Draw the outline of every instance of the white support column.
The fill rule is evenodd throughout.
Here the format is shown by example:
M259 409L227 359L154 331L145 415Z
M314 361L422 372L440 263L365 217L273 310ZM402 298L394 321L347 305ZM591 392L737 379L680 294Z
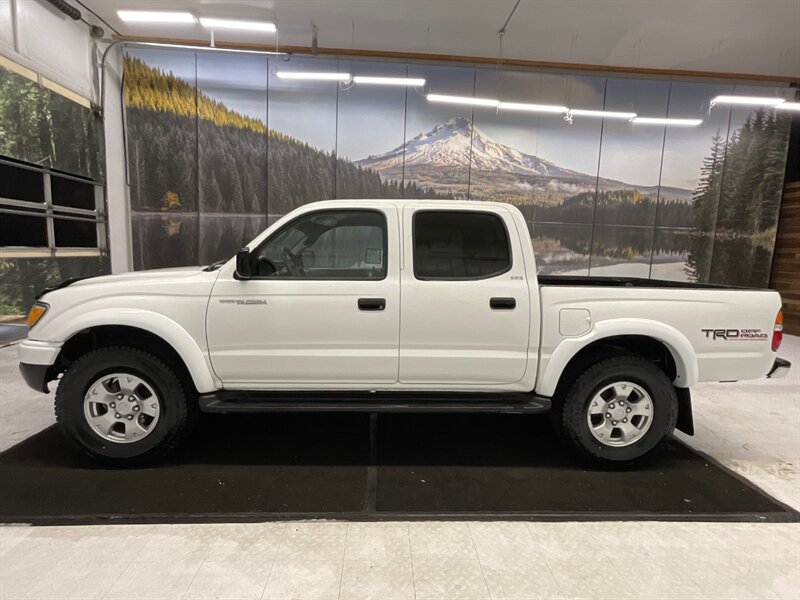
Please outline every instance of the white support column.
M129 188L126 182L126 169L123 130L122 91L122 49L117 47L110 50L106 63L104 88L105 100L104 129L106 150L105 154L106 164L106 187L108 218L109 248L112 273L121 273L131 271L133 267L132 254Z

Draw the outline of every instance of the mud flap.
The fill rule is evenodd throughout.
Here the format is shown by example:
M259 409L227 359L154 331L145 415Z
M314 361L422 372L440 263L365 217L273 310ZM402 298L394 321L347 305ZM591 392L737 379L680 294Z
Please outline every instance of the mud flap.
M678 401L678 416L676 425L676 429L688 435L694 435L694 429L690 388L685 388L675 387Z

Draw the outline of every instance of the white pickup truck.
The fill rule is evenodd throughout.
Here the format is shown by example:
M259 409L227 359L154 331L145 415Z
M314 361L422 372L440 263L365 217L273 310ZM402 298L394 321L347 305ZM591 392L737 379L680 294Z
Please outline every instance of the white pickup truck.
M280 219L232 258L209 266L138 272L65 282L44 292L29 314L30 334L18 347L22 373L30 387L47 393L49 382L60 377L55 399L56 418L68 437L93 456L116 464L134 464L159 457L176 446L189 431L197 412L340 411L464 411L530 413L550 411L561 437L581 455L601 465L631 464L654 454L675 429L693 433L689 387L700 381L726 381L785 375L791 365L775 355L781 340L781 299L775 291L635 279L539 276L525 220L514 206L496 203L449 201L340 200L307 204Z

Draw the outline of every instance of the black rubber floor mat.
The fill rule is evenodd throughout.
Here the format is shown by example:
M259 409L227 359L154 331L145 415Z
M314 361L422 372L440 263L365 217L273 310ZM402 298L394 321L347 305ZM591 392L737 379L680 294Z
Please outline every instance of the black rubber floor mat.
M0 455L0 520L30 520L45 518L124 516L128 517L173 516L203 519L211 515L284 512L312 514L358 512L363 508L366 473L365 462L369 456L368 415L333 415L286 415L266 418L262 416L204 416L186 446L176 455L163 464L134 469L102 468L68 444L57 427L45 430Z
M205 415L184 449L164 464L140 469L104 469L71 448L56 428L47 429L0 455L0 522L70 523L121 520L136 522L225 521L294 518L386 519L391 518L464 518L796 520L798 514L705 457L673 440L664 456L650 466L631 471L600 471L587 469L557 444L545 418L513 415L413 415L385 414L371 417L365 414L277 414L242 416Z
M689 517L700 514L785 513L787 508L750 484L680 443L672 441L663 455L649 465L632 470L607 471L588 468L559 445L546 419L499 415L488 419L475 415L445 416L433 415L424 420L412 415L395 415L393 419L380 421L378 451L379 473L376 506L378 511L435 512L451 513L466 512L522 513L532 511L541 512L607 515L612 513L682 515Z

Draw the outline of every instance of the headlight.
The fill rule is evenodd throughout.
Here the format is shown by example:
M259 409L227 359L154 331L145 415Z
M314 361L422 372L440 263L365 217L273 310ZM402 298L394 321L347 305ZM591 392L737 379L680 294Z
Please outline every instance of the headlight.
M27 320L28 327L32 329L45 314L50 306L42 302L37 302L31 309L28 315Z

